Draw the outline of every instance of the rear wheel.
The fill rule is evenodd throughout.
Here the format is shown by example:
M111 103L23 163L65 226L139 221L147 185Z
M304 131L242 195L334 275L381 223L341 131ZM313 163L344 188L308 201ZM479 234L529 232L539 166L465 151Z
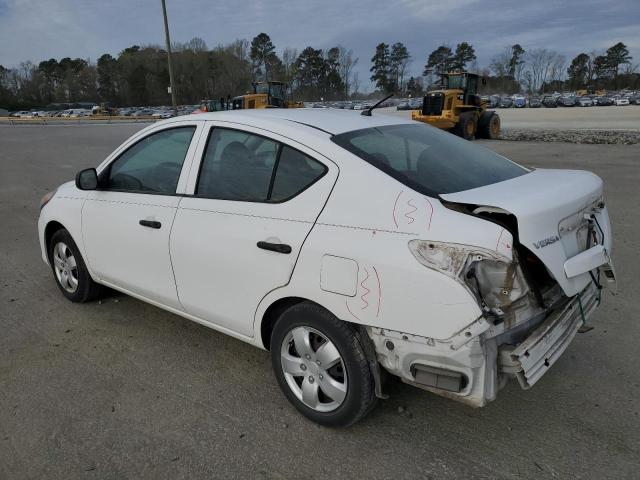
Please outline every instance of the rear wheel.
M304 415L315 422L329 426L349 426L364 417L372 408L376 401L373 379L359 333L347 323L340 320L318 305L310 302L303 302L292 307L284 312L275 325L271 339L272 364L277 381L288 400Z
M495 112L485 111L480 117L478 129L478 137L488 139L497 139L500 134L500 120L499 116Z
M61 229L54 233L49 244L49 259L57 285L64 296L73 302L86 302L98 298L103 291L103 287L92 280L77 246L69 233L66 229Z
M456 135L457 135L467 140L471 140L475 137L477 128L477 114L474 112L465 112L459 115L459 120L458 125L454 128Z

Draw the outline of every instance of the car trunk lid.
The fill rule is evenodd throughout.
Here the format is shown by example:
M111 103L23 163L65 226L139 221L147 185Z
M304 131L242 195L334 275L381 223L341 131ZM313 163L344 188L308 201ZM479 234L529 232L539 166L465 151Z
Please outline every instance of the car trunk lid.
M568 296L573 296L583 289L591 280L589 267L593 266L594 258L576 258L570 265L569 275L564 263L598 244L602 245L599 250L583 257L600 257L613 274L610 258L611 246L611 232L608 214L602 200L603 181L597 176L587 171L538 169L521 176L505 181L465 191L440 195L443 200L456 203L499 208L513 214L517 220L519 241L541 260ZM579 268L584 264L584 270Z

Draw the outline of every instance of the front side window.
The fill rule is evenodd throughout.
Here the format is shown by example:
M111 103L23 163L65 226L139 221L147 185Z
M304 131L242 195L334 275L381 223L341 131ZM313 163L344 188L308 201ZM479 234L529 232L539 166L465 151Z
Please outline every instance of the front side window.
M415 123L368 128L340 134L332 137L332 141L411 188L426 195L433 197L443 194L463 191L504 181L526 174L529 170L487 149L480 147L468 141L426 125Z
M148 136L138 142L126 151L110 165L107 178L104 186L110 190L172 194L175 193L182 168L191 140L196 128L194 125L186 127L179 127L161 131Z
M215 127L210 134L203 158L196 190L196 196L213 199L258 202L280 202L285 201L300 193L325 174L326 168L323 164L294 149L262 136L241 131Z

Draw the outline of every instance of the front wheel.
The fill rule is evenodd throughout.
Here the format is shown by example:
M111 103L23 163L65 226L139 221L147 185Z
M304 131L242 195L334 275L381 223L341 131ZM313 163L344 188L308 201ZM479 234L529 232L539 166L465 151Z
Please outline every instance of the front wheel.
M304 415L315 422L329 426L349 426L364 417L375 406L374 382L359 332L347 323L338 319L320 306L310 302L303 302L286 310L277 321L271 337L271 350L272 364L277 381L288 400Z
M474 112L464 112L459 115L459 119L458 123L454 129L455 133L459 136L467 140L473 140L476 134L477 128L477 114Z
M49 244L49 258L56 282L62 293L65 297L73 302L86 302L98 298L101 294L103 290L102 286L93 281L76 244L68 231L62 228L54 233Z

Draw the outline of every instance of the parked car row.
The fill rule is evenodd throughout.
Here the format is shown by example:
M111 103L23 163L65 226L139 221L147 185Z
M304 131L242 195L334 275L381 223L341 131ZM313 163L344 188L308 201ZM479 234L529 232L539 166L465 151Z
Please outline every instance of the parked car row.
M609 106L614 105L619 106L640 105L640 91L630 92L625 91L604 95L577 95L573 93L557 93L528 97L522 94L508 95L495 94L481 97L488 103L488 108L538 108ZM20 118L66 118L89 117L93 114L90 108L71 108L63 110L23 110L9 113L9 117ZM131 106L119 108L117 115L128 117L148 117L158 119L165 119L174 117L173 107L169 106ZM364 110L374 105L377 100L354 100L352 101L336 101L304 102L305 108L328 108L352 110ZM422 96L412 98L388 99L383 103L381 107L394 107L398 110L419 110L422 106ZM191 114L199 109L199 105L182 105L177 107L178 116Z
M484 100L488 102L489 108L522 108L526 107L533 108L547 107L545 108L567 107L580 106L578 107L607 106L613 105L620 106L624 106L633 104L640 105L640 92L625 92L605 95L577 95L574 93L568 93L564 94L556 93L547 95L526 97L520 94L510 95L499 95L497 94L483 97Z
M174 116L173 108L170 106L158 106L154 107L124 107L119 109L119 116L136 117L151 117L161 119L170 118ZM179 105L177 109L178 116L190 114L199 108L199 105Z
M310 102L304 102L304 106L307 108L328 108L352 110L364 110L374 105L378 100L355 100L353 101L332 101ZM408 100L406 99L389 99L382 104L383 107L390 107L402 104Z
M56 110L46 111L42 110L24 111L19 111L13 112L8 116L16 118L41 118L64 117L73 117L73 118L89 116L91 115L91 110L82 108L77 108L75 109Z
M92 110L87 108L72 108L74 109L54 110L26 110L13 112L9 114L10 117L19 118L66 118L89 117L92 115ZM158 106L150 107L124 107L117 110L117 116L134 117L150 117L158 119L164 119L174 117L173 108L169 106ZM198 109L198 105L182 105L178 107L178 116L189 114Z

